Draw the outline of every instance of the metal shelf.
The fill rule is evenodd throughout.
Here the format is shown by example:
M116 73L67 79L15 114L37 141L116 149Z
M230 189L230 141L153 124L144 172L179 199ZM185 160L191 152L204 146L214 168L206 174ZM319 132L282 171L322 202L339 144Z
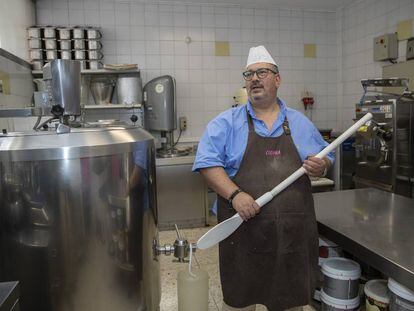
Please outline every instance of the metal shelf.
M104 105L86 105L82 107L85 109L132 109L141 108L143 107L142 104L127 105L113 104L108 104Z
M86 70L81 70L81 74L84 75L91 75L108 74L112 74L116 75L121 74L140 74L140 70L135 69L127 70L118 70L98 69L84 69ZM44 71L40 70L32 70L32 74L35 75L42 75Z

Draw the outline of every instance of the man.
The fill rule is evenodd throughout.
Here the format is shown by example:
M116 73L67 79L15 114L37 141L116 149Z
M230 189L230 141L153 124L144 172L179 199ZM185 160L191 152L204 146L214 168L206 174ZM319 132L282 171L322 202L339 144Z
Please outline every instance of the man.
M312 157L327 145L313 124L299 112L286 107L285 103L276 96L281 80L276 63L263 46L250 48L247 64L247 70L243 74L249 99L247 105L233 108L222 113L210 122L199 144L193 170L201 173L209 185L218 195L218 222L224 221L238 212L245 222L230 236L219 244L220 271L223 294L223 310L255 310L255 304L263 304L271 311L277 311L305 305L310 301L314 286L318 252L317 230L309 177L304 175L261 209L254 200L276 186L302 165L310 176L323 176L333 159L332 155L323 159Z

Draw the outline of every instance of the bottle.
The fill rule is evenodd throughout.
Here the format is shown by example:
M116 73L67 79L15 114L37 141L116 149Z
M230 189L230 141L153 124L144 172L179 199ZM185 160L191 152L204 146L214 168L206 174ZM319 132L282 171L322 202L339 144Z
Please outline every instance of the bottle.
M178 311L208 311L209 287L209 276L207 272L200 269L192 270L192 276L187 269L178 272L177 278L178 306Z

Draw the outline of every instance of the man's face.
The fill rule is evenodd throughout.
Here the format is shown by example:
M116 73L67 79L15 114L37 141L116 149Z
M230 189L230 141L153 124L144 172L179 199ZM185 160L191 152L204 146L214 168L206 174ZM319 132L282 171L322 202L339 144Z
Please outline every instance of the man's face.
M269 72L265 78L259 78L256 73L251 80L245 82L247 92L251 103L263 101L268 101L275 102L277 94L277 90L280 84L280 78L279 74L274 74L273 72ZM248 66L247 70L251 71L255 71L261 68L267 68L273 70L275 69L273 65L268 63L258 63Z

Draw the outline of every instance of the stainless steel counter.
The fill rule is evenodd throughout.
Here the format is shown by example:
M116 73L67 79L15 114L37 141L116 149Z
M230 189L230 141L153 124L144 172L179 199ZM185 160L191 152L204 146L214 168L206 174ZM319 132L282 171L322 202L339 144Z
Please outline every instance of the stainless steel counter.
M157 189L158 221L158 227L160 230L173 229L175 223L181 228L201 227L206 225L207 221L207 187L201 175L192 172L192 168L195 157L194 155L169 158L156 158Z
M163 166L174 165L193 164L195 159L195 155L187 155L189 156L184 156L168 158L156 158L156 166Z
M0 311L16 311L20 310L19 307L19 286L17 281L12 281L14 282L0 282Z
M413 290L414 290L414 200L408 198L372 188L330 192L314 194L315 206L319 232L368 264Z

